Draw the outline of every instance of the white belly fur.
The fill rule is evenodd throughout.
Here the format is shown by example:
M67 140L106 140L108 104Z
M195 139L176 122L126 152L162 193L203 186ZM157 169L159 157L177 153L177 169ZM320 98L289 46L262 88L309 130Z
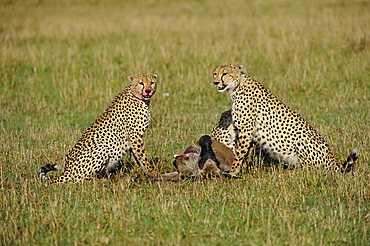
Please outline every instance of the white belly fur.
M253 141L257 143L257 144L261 149L263 153L266 153L270 155L270 157L280 162L280 161L284 162L291 168L297 167L301 169L301 165L299 161L298 155L294 152L287 154L283 155L279 152L275 150L271 150L271 146L269 142L266 140L267 138L266 134L262 131L261 130L259 131L255 131L255 133L253 136ZM263 135L266 138L262 138Z

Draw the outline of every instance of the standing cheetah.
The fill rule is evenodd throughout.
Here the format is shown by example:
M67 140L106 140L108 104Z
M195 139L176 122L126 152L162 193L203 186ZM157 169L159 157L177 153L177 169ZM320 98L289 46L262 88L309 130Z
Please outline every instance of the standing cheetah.
M244 160L248 152L252 142L257 143L258 147L270 156L291 166L299 167L312 165L317 166L323 166L327 169L338 171L346 171L350 169L358 157L358 149L354 148L343 165L339 164L333 155L324 139L298 114L283 103L272 94L257 81L244 73L242 66L228 65L220 66L215 68L213 74L214 79L213 83L219 92L228 92L232 101L232 107L231 114L233 123L237 131L237 140L235 150L235 158L231 170L231 175L237 175L240 171Z
M150 112L149 110L150 100L156 91L157 85L157 75L141 75L134 77L128 77L131 84L115 97L110 106L105 111L85 132L73 148L69 152L66 157L65 165L65 169L62 175L56 178L51 178L46 176L47 172L60 169L58 165L49 164L41 168L39 172L40 179L49 179L50 184L57 183L78 182L100 176L105 173L114 170L119 161L125 154L132 153L137 163L142 167L145 172L149 172L153 169L148 162L147 155L144 145L143 137L149 125L150 119Z

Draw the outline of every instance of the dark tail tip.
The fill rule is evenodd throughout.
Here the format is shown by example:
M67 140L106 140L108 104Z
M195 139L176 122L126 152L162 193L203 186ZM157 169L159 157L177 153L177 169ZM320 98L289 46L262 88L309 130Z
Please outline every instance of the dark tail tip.
M359 155L359 150L356 146L356 149L355 147L347 158L346 162L343 165L343 171L346 172L350 172L348 171L352 170L354 164L357 159L358 159Z
M46 179L46 174L51 171L56 171L61 169L62 168L58 165L56 164L46 164L46 165L40 168L38 172L38 176L43 180L44 179Z

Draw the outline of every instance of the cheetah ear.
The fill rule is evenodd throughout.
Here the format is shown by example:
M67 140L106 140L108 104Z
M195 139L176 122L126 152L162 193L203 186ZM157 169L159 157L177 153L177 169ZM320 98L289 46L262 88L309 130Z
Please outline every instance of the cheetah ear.
M155 73L153 76L156 80L158 77Z
M239 65L238 67L241 73L244 74L245 73L244 70L244 66L243 65Z
M133 81L133 77L131 76L127 76L127 79L131 81L132 82Z

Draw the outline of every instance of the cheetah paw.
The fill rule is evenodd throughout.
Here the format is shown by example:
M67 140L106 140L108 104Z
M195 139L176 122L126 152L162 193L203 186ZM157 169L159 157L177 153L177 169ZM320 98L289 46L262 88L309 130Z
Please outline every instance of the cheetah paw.
M232 172L222 172L222 175L226 178L238 179L241 178L240 175L238 175Z

